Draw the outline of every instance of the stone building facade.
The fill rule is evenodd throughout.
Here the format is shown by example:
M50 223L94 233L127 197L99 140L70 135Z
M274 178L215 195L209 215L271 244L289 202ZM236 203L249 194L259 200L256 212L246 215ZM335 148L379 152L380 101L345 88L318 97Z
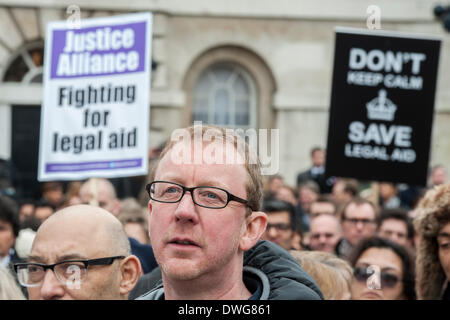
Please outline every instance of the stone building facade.
M312 146L326 146L334 43L334 27L339 26L366 28L368 5L376 4L381 9L381 29L437 36L442 38L442 42L432 143L431 164L442 163L450 170L450 35L433 16L434 0L365 1L357 0L324 0L316 1L298 0L258 1L164 0L93 1L79 0L75 3L80 9L81 18L114 15L148 10L154 13L152 58L155 68L152 75L150 147L156 146L169 137L173 129L189 125L195 117L232 126L263 128L278 128L280 135L280 174L293 186L297 173L309 167L309 153ZM0 158L17 160L30 152L36 152L36 135L24 137L24 132L35 132L42 98L42 63L41 59L46 22L67 19L66 9L75 1L57 0L0 0ZM230 114L211 116L204 90L216 92L214 103L218 106L230 104L234 106ZM16 150L15 143L20 147L27 143L34 144L26 150ZM233 81L225 82L224 77L233 77Z

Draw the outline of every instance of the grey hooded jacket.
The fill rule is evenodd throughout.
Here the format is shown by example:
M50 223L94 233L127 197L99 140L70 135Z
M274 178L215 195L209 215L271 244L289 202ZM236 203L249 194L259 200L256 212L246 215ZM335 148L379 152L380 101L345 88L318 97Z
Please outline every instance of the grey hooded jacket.
M259 279L262 289L260 300L322 300L323 296L318 286L311 276L302 269L295 259L285 250L271 242L260 240L255 246L244 254L244 261L243 278L245 284L247 278ZM137 300L160 300L164 299L164 290L161 280L154 288L145 294L137 298Z

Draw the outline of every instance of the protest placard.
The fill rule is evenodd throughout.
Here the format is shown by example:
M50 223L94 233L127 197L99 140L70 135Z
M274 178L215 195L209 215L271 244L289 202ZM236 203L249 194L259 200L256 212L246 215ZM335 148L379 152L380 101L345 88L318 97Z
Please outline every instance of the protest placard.
M69 28L66 20L48 23L45 46L44 93L41 120L38 180L42 181L55 180L79 180L95 176L100 177L114 177L142 175L147 174L150 95L152 18L151 13L134 14L81 20L80 28L74 29Z
M440 40L430 37L400 34L392 32L337 28L336 33L333 78L327 143L326 176L351 177L364 180L399 182L425 186L428 168L440 45Z

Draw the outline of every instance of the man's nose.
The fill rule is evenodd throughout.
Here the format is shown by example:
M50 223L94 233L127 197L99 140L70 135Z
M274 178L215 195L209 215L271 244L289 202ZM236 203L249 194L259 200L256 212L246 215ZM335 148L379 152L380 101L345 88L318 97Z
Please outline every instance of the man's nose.
M392 234L390 237L390 240L394 242L398 242L399 238L400 237L396 234Z
M278 230L274 227L270 227L267 231L269 236L272 238L275 238L278 234Z
M357 221L356 225L356 229L361 230L364 228L364 222L360 221Z
M198 223L197 206L198 205L195 205L193 201L192 196L189 192L186 192L178 203L178 205L175 211L175 217L177 222L183 222L181 223L190 222L195 224Z
M41 287L40 291L41 295L41 299L48 300L58 299L63 297L65 293L65 289L63 285L59 282L54 273L52 270L48 269L45 274L44 277Z

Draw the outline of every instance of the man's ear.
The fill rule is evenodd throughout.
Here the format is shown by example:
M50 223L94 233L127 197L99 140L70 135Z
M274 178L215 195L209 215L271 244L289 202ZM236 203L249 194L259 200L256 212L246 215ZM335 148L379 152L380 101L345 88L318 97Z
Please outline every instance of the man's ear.
M120 267L121 276L120 289L120 295L128 297L129 292L134 288L138 280L142 273L142 268L139 260L135 255L130 255L123 260Z
M267 223L267 215L263 212L252 212L250 216L246 218L246 223L245 228L241 237L239 245L239 250L246 251L252 248L257 242L265 231Z
M114 201L113 208L113 215L117 217L119 215L120 211L121 207L120 209L121 204L119 199L115 199Z

